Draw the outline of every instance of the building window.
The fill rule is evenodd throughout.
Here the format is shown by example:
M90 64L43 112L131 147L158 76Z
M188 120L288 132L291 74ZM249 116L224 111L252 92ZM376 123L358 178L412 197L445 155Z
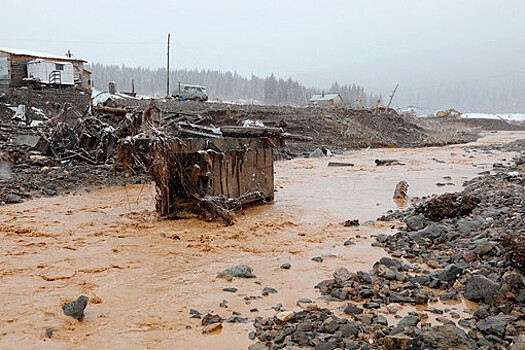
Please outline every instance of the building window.
M64 69L64 64L55 64L55 70L63 71Z

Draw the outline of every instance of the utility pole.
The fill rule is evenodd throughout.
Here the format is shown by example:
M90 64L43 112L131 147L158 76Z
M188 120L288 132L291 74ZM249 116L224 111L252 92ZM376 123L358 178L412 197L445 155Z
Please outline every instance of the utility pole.
M168 33L167 46L167 97L171 96L170 95L170 72L170 33Z
M389 109L392 102L395 94L399 85L399 83L397 83L390 97L390 99L388 103L386 108L386 112L388 113L388 109Z
M354 109L356 109L356 111L359 107L360 102L364 91L364 88L362 87L359 92L356 103Z

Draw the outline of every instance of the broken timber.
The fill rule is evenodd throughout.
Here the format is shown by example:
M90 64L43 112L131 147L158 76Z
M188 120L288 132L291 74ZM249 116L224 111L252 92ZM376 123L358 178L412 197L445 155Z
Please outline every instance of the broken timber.
M156 184L156 209L161 217L169 218L178 217L184 212L193 212L204 216L211 220L220 218L230 224L233 219L233 210L251 203L274 200L274 177L273 148L283 146L286 139L311 142L310 138L284 133L281 128L258 127L242 127L230 126L218 128L200 126L186 122L180 122L175 125L178 137L159 132L151 137L125 141L134 142L137 147L141 144L148 144L147 150L140 155ZM123 144L118 148L129 151L134 148ZM119 154L124 159L131 159L126 154Z

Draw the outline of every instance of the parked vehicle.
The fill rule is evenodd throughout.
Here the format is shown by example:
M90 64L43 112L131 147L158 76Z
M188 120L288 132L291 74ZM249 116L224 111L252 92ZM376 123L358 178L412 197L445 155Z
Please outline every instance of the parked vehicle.
M178 99L186 99L198 101L208 101L208 94L205 87L198 85L180 84L176 92L171 95Z

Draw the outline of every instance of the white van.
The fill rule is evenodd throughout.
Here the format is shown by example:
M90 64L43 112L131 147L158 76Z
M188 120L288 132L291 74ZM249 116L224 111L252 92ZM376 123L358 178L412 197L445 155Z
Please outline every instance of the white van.
M205 87L198 85L181 84L178 86L176 86L176 92L172 93L172 96L178 99L188 99L198 101L208 101L208 94Z

